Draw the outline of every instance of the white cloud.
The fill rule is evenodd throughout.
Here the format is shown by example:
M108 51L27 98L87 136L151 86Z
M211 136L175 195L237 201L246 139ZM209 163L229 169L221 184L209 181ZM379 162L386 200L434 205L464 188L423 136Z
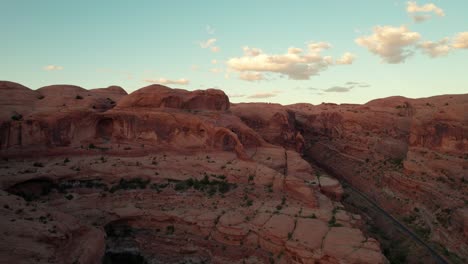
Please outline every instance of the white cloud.
M381 57L383 62L392 63L400 63L413 54L413 52L408 48L418 42L421 36L418 32L412 32L405 26L396 27L388 26L377 26L373 28L373 34L369 36L363 36L356 39L355 42L359 45L366 48L371 52Z
M431 19L431 15L426 13L433 13L440 17L446 16L443 10L435 5L431 3L420 6L414 1L408 1L407 4L406 10L407 12L417 24L418 23Z
M337 64L343 65L348 64L352 64L355 58L355 55L351 54L353 53L346 52L341 58L336 61Z
M457 49L468 49L468 32L459 32L453 39L452 46Z
M269 98L277 96L277 94L276 93L272 93L266 92L264 93L256 93L249 96L246 98L257 99L262 99Z
M262 52L262 50L257 48L251 48L247 46L245 46L243 47L244 55L246 56L250 56L254 57L260 55Z
M210 38L212 39L209 39L204 42L200 42L199 44L201 48L208 48L215 44L215 42L218 40L214 38Z
M214 38L210 38L204 42L200 42L199 44L201 48L207 49L207 48L211 50L213 52L219 52L220 50L221 49L217 46L215 46L215 44L217 41L218 40Z
M264 78L262 74L258 72L242 72L239 74L239 78L246 81L256 81L263 80Z
M308 44L308 48L310 53L313 54L317 54L321 52L322 50L331 48L331 46L329 43L325 42L312 42Z
M449 44L449 38L445 38L441 40L436 42L428 41L421 42L418 46L423 52L433 58L441 56L446 56L451 50L451 48Z
M288 54L299 54L303 52L303 50L299 48L294 47L290 47L289 49L288 47Z
M189 80L183 78L181 79L176 80L172 80L164 78L159 78L161 79L145 79L144 81L149 83L162 84L172 84L185 85L189 84Z
M323 56L320 54L323 50L331 47L331 45L325 42L315 42L309 43L307 53L304 53L301 49L293 47L289 48L285 54L274 54L272 55L264 53L261 49L255 48L251 48L247 46L243 48L244 56L229 59L227 62L228 67L233 70L240 72L249 72L253 73L264 72L270 72L277 73L288 76L290 79L301 80L308 80L311 76L316 75L320 72L326 69L333 64L333 59L329 56Z
M62 66L54 65L46 65L48 66L44 66L43 69L47 71L54 71L63 70L63 67Z
M407 12L411 14L416 13L430 13L432 12L439 16L445 16L445 14L443 10L432 3L430 3L420 6L414 1L410 1L408 2L407 3L407 9L406 7Z

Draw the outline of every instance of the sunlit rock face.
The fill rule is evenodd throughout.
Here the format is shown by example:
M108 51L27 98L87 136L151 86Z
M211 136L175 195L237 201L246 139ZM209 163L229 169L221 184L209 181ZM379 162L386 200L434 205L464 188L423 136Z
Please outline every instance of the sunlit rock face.
M206 262L221 263L387 263L376 240L365 236L360 230L360 217L347 212L340 202L344 192L338 181L320 173L302 157L306 154L372 196L385 208L400 215L415 212L406 199L416 200L419 212L429 212L437 222L446 219L446 226L431 227L431 237L463 253L463 243L455 243L466 237L466 214L463 209L464 153L466 149L466 119L461 109L466 106L466 96L439 97L426 99L389 98L362 105L308 105L230 104L227 96L221 90L188 91L156 85L145 87L128 95L119 86L89 90L77 86L57 85L32 90L16 83L0 82L0 156L0 185L2 189L1 227L5 235L4 252L26 248L4 257L12 263L154 263ZM445 181L429 178L441 170L447 171ZM436 102L444 102L438 111ZM451 191L450 199L443 195Z

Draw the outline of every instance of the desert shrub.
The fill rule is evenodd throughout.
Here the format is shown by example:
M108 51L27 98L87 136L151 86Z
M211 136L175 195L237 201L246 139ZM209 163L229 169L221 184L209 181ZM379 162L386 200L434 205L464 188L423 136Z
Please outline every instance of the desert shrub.
M43 163L38 162L34 162L33 165L35 167L44 167Z
M23 116L20 114L13 114L15 115L11 116L11 119L15 121L19 121L22 120Z
M175 231L175 229L173 225L170 225L166 227L166 234L169 235L173 234Z
M117 185L112 186L112 187L110 190L110 192L114 192L121 189L123 190L140 189L145 189L148 184L149 184L150 180L144 180L140 178L135 178L127 180L126 180L122 178Z
M209 175L205 175L202 180L190 178L184 181L178 181L173 188L177 191L184 191L192 188L199 191L205 192L211 196L218 192L222 194L226 193L231 190L237 187L237 185L226 181L223 175L217 177L224 179L222 181L216 180L210 180L208 176Z

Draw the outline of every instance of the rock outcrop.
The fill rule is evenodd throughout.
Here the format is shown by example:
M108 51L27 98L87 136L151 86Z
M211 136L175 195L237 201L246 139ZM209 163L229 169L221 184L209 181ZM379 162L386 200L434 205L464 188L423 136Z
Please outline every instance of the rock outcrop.
M268 263L274 260L283 263L388 263L376 242L373 247L361 241L364 237L354 216L323 194L339 196L336 186L321 190L315 170L295 150L302 151L306 141L294 126L294 113L276 106L277 113L257 119L264 125L254 127L248 113L240 115L236 109L230 110L229 98L221 91L212 89L192 92L155 85L143 88L128 95L119 87L90 90L75 86L60 85L31 90L18 84L0 82L0 99L9 96L16 99L0 106L7 114L0 119L0 186L3 192L0 198L4 205L1 217L3 231L1 257L12 263L98 263L120 259L157 260L166 263L194 262L233 263ZM350 244L343 240L342 250L334 252L337 241L328 237L352 237ZM9 249L29 247L6 256ZM348 252L348 248L356 248L355 253Z
M378 242L359 231L360 217L345 211L340 201L344 194L340 182L303 160L303 156L336 175L364 193L426 240L440 243L448 251L466 259L468 255L467 199L468 95L448 95L419 99L393 97L375 100L363 105L299 104L284 106L273 104L230 104L228 97L220 90L188 91L156 85L150 85L127 95L123 89L115 86L91 90L69 85L53 85L34 90L12 82L0 82L0 186L4 212L1 217L3 232L1 256L11 262L68 263L67 255L80 263L95 263L124 257L152 260L157 259L170 263L185 261L224 263L267 263L273 261L281 263L386 263ZM13 248L24 248L8 256L4 253Z
M399 218L424 238L442 244L448 251L454 252L465 259L468 255L467 235L462 231L466 228L461 211L466 209L468 187L467 183L468 117L466 110L468 106L468 95L448 95L417 99L410 99L402 97L393 97L375 100L363 105L336 105L324 104L316 106L296 105L288 106L296 115L297 129L301 130L306 140L306 155L345 180L374 199L384 208Z

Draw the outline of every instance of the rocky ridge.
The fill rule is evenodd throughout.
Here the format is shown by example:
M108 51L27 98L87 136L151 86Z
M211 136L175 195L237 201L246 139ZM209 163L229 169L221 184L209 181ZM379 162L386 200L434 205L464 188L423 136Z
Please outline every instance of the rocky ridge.
M449 209L451 213L440 216L447 221L447 227L431 228L431 237L463 256L467 244L459 242L466 238L466 189L466 185L458 184L449 201L433 189L438 180L425 182L411 175L435 174L436 169L446 168L446 180L441 191L453 191L452 178L461 183L466 176L464 163L466 148L466 116L461 112L466 106L466 96L442 97L448 104L443 113L420 111L425 102L403 98L391 98L362 105L298 105L230 104L228 97L221 91L212 89L192 92L155 85L148 86L128 95L119 87L88 90L74 86L51 86L33 90L12 82L0 82L0 156L0 182L4 204L2 216L3 240L2 255L23 245L39 250L33 254L18 251L10 257L18 263L69 262L61 252L66 252L70 243L76 246L73 252L86 252L71 256L76 263L96 263L114 258L133 257L149 262L159 260L172 263L188 260L195 262L232 263L387 263L376 240L365 236L360 230L361 217L347 212L339 202L344 192L337 180L317 172L300 154L306 154L372 196L388 210L403 215L416 208L404 203L405 198L418 201L418 216L410 222L416 226L421 220L435 220L428 214ZM53 232L55 213L72 226L67 229L61 228L59 233L72 238L69 243L59 243ZM24 229L24 233L8 231L14 218L17 223L45 228L42 237L37 236L38 231ZM36 216L24 216L16 211L24 207L40 213ZM402 201L396 208L385 198L389 192ZM384 168L381 176L368 170ZM437 163L434 157L442 154L445 161ZM376 192L369 183L379 187L385 192ZM368 171L355 171L365 163ZM88 242L90 234L101 238ZM272 111L257 111L268 106ZM438 98L427 103L434 104L442 99ZM428 151L430 155L421 155L421 151ZM428 194L441 200L429 199Z

